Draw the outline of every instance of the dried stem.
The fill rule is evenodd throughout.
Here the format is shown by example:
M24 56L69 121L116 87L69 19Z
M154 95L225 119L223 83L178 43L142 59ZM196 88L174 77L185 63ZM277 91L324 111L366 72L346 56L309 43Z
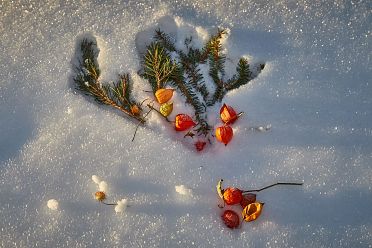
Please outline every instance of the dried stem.
M303 185L303 183L286 182L277 182L277 183L263 187L263 188L251 190L242 191L242 193L257 192L259 192L272 187L279 185Z

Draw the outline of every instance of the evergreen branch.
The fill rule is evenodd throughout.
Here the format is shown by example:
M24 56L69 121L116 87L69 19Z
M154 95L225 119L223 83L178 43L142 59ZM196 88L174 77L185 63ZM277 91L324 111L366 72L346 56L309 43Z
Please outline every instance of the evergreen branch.
M118 91L124 87L124 84L114 84L113 87L109 85L102 85L99 79L100 73L99 66L97 61L98 53L97 45L95 41L84 39L80 45L81 52L82 52L79 65L75 68L78 74L74 77L74 81L76 84L76 88L81 91L85 94L94 98L96 102L101 104L108 105L139 121L140 123L144 123L145 121L142 117L134 114L130 110L130 106L128 109L130 102L125 103L124 99L130 97L119 94L118 95ZM121 104L118 103L119 96L124 98L119 101L123 103Z
M154 93L159 89L164 88L166 83L170 81L171 74L175 68L175 64L171 60L170 56L164 48L160 43L152 43L148 48L145 56L144 65L144 77L148 79L152 87Z
M232 79L227 82L225 86L226 90L231 90L236 89L243 85L247 84L252 78L252 72L250 71L250 67L247 59L243 58L241 58L236 69L238 76L235 75Z
M171 39L168 34L166 34L162 31L159 29L158 28L155 32L155 34L154 39L166 49L171 52L177 51L176 47L175 47L174 43Z
M207 102L207 106L212 106L217 102L221 101L225 93L224 90L224 84L222 79L225 74L224 67L226 56L222 54L221 50L222 50L221 40L223 35L227 33L225 29L219 29L216 35L212 36L210 40L209 40L204 48L204 52L209 54L208 58L210 69L209 73L215 85L215 92L211 98Z

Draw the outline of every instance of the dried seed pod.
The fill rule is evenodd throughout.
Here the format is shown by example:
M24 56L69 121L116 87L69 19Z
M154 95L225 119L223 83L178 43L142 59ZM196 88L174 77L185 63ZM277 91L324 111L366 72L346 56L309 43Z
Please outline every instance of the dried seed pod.
M138 116L139 115L141 111L139 107L135 104L134 104L132 105L131 106L131 113L134 115Z
M174 89L160 89L155 92L156 101L157 99L158 103L162 104L167 102L171 99L173 95Z
M221 217L227 227L232 229L240 227L239 226L240 222L239 217L237 213L231 210L225 210Z
M106 198L106 196L104 192L102 191L97 191L95 194L95 199L99 201L104 201Z
M243 209L242 213L243 219L248 222L256 220L260 215L262 211L263 205L265 204L258 202L253 203L249 204Z
M227 205L232 205L239 204L242 200L242 192L241 190L237 188L233 188L229 187L230 188L225 189L223 193L223 199Z
M240 202L240 206L241 205L243 209L248 205L252 203L256 202L256 194L250 193L246 193L248 194L243 194L242 197L242 201Z
M183 131L195 126L196 124L192 119L191 117L185 114L178 114L175 118L175 127L176 131Z
M195 149L196 147L197 151L202 151L203 150L205 145L206 145L206 142L202 141L197 141L195 144Z
M173 103L163 103L160 107L159 112L160 110L160 112L164 117L168 117L171 113L173 110Z
M235 110L232 107L225 104L224 103L220 110L220 117L222 121L226 124L233 124L238 118L241 114L237 114Z
M233 134L233 129L229 126L225 125L217 128L215 133L217 140L218 140L226 145L232 140Z

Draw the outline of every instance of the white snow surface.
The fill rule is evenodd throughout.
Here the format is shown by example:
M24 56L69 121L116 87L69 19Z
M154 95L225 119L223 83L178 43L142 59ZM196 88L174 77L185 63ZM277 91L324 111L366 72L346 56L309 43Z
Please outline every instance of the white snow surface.
M213 1L209 0L105 1L52 0L48 1L0 1L0 229L0 247L340 247L372 247L372 128L371 1L340 1L275 1L261 0ZM150 85L136 73L140 68L140 55L156 27L162 27L180 42L189 33L198 36L193 45L198 46L219 27L229 28L229 35L224 42L227 57L227 72L233 71L239 57L243 56L254 62L266 62L263 72L249 84L228 94L223 101L245 114L233 125L234 139L226 146L216 142L198 153L192 145L155 113L149 115L148 126L138 130L135 140L130 142L137 124L109 108L99 106L75 90L72 80L77 41L88 34L97 38L100 53L98 59L104 81L115 80L118 73L129 72L135 84L134 91L139 100L145 98ZM256 199L265 203L262 215L255 222L243 223L241 229L230 230L222 223L220 216L223 210L217 206L220 202L214 187L221 177L225 185L246 189L258 188L278 181L304 181L304 186L280 186L260 192ZM126 198L130 203L124 214L116 214L112 207L97 202L92 195L97 189L92 174L100 175L109 185L108 200L114 203ZM193 199L181 198L174 190L174 185L186 185L193 189ZM182 95L176 94L173 114L181 112L192 114L192 109L182 103ZM214 125L219 126L218 113L220 105L210 110L209 120ZM50 211L45 204L51 198L58 199L60 211ZM258 132L250 127L272 125L268 132Z

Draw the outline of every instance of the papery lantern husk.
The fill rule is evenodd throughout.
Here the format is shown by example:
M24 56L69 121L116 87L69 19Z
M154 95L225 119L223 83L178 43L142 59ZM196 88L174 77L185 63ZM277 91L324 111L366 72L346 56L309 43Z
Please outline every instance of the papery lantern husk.
M173 110L173 103L163 103L160 107L159 112L160 110L160 112L164 117L168 117L171 113Z
M238 118L239 117L236 112L232 107L225 104L224 103L220 110L220 117L222 121L226 124L233 124Z
M158 103L162 104L167 102L171 99L173 95L174 89L160 89L155 92L156 101L157 99Z
M197 151L202 151L203 150L205 145L206 145L206 142L202 141L198 141L195 143L195 147Z
M191 117L185 114L177 114L175 118L175 127L176 131L183 131L195 126L196 124L192 119Z
M242 201L241 199L240 205L241 205L243 209L248 205L252 203L256 202L256 194L250 193L246 193L248 194L243 194L242 197Z
M226 125L222 126L217 128L215 133L217 140L218 140L224 144L226 145L232 140L233 136L233 130L230 126Z
M225 189L223 193L223 199L227 205L232 205L239 204L242 200L242 192L241 190L237 188L233 188L229 187L230 188Z
M243 209L242 213L243 219L248 222L256 220L260 215L262 211L263 205L263 203L257 202L249 204Z
M102 191L97 191L95 194L95 199L99 201L104 201L106 198L106 196L104 192Z
M239 227L240 221L238 214L232 210L225 210L221 217L224 222L224 223L227 227L232 229L237 228Z

